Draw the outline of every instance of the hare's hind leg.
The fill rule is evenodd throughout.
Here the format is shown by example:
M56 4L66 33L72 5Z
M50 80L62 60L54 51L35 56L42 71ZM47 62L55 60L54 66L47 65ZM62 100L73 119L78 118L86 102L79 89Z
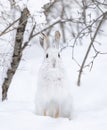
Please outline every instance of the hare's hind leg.
M43 113L43 116L47 116L46 112L46 108Z
M57 109L55 113L55 118L58 118L59 116L59 109Z

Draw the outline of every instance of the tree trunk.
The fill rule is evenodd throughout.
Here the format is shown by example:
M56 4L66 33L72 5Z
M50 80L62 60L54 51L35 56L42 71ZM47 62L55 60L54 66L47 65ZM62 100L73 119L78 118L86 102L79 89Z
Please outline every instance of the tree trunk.
M4 80L2 87L2 101L6 99L7 97L7 93L12 80L15 73L18 67L21 60L22 54L22 47L24 34L27 23L27 19L28 19L29 12L27 8L24 8L22 12L21 11L21 16L19 20L19 24L17 29L14 48L12 59L11 66L12 67L8 69L7 72L7 76Z

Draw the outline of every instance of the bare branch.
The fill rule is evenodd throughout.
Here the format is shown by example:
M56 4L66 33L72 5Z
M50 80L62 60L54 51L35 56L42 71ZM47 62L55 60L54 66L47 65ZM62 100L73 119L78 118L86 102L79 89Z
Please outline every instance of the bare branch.
M14 24L18 22L20 18L19 18L14 21L6 28L0 33L0 37L1 36L5 34L8 33L8 29L12 27Z
M85 30L87 30L88 29L89 30L89 28L91 28L95 23L98 22L100 18L102 18L104 16L104 14L106 14L107 12L104 13L100 15L99 17L96 18L92 23L86 26L85 28L83 28L80 32L79 31L74 41L74 42L72 47L73 49L72 49L72 59L74 59L74 49L75 49L75 46L78 39L85 32L85 34L86 34ZM91 33L91 32L88 32ZM91 31L91 30L90 31ZM83 36L84 36L84 35Z
M102 24L104 22L106 15L107 17L107 12L105 12L102 17L101 21L99 23L97 28L91 41L88 48L82 63L81 66L81 68L80 68L77 82L77 85L80 86L81 77L83 70L85 64L90 51L92 46L93 46L94 41Z
M62 23L71 22L75 23L80 22L71 18L69 19L59 19L45 28L38 32L32 35L32 38L45 31L49 29L50 28L51 28L57 24Z

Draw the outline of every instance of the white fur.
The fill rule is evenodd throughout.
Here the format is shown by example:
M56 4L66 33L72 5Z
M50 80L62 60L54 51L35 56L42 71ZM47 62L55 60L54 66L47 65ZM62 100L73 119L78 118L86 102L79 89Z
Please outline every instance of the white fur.
M38 80L38 84L37 88L35 104L36 104L35 107L36 114L40 115L44 115L44 111L46 115L46 116L50 116L55 117L55 116L58 110L59 112L58 117L66 117L70 119L72 118L72 101L70 91L68 86L67 83L65 71L63 67L62 61L61 58L58 57L58 54L59 52L57 48L48 48L45 53L48 54L48 58L44 58L44 60L39 72ZM55 67L53 67L54 61L55 63Z

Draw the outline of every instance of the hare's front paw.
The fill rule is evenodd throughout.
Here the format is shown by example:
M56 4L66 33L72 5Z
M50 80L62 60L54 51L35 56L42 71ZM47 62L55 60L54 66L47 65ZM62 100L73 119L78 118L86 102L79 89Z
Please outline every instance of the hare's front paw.
M59 116L59 109L56 109L58 110L51 112L53 111L47 110L45 109L43 112L43 116L49 116L54 118L58 118Z

